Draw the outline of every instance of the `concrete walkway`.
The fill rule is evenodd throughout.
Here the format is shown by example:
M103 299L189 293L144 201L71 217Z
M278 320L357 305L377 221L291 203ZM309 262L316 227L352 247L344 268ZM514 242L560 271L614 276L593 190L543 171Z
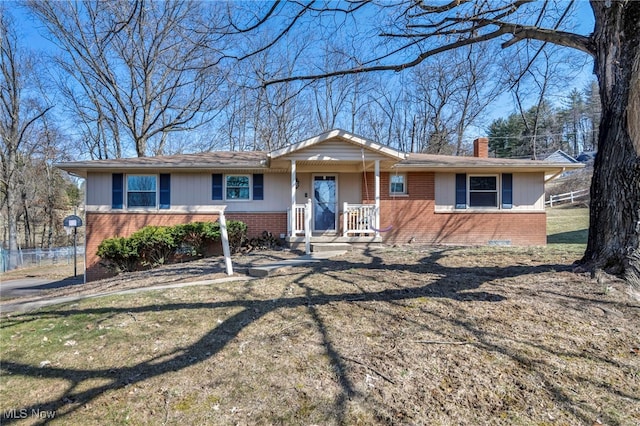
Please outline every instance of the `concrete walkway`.
M13 313L23 313L58 304L67 303L93 298L116 295L122 295L195 286L200 286L237 281L248 281L267 276L272 272L283 268L318 262L336 256L344 254L345 250L314 253L287 260L250 267L248 271L250 276L236 275L230 277L208 280L199 280L187 282L106 292L99 292L91 294L48 298L44 297L38 300L21 302L19 300L0 304L0 314ZM61 287L63 282L67 285L71 284L66 280L53 281L44 279L26 279L22 280L14 280L1 283L2 295L15 294L10 292L22 291L25 296L47 289ZM74 284L81 284L80 282Z
M251 276L256 277L264 277L269 275L270 273L286 267L297 266L304 264L322 262L320 261L344 254L347 250L334 250L330 251L326 251L314 252L308 255L304 255L294 259L289 259L278 262L261 265L257 265L249 268L247 273Z

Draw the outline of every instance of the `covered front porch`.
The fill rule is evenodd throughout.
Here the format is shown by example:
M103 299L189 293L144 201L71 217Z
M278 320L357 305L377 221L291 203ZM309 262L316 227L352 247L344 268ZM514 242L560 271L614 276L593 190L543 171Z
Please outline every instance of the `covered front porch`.
M287 210L287 240L292 243L304 241L308 242L380 242L385 231L379 225L385 221L380 215L381 185L381 171L390 171L396 163L405 158L405 154L340 130L336 130L270 153L271 168L286 171L290 174L289 184L290 204Z

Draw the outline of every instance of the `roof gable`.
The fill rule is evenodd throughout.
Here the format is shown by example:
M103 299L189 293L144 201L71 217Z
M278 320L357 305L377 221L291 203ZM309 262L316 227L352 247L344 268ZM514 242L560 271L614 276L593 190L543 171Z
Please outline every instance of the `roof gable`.
M335 129L316 136L277 150L270 152L269 155L271 159L277 159L285 156L295 158L310 160L351 160L355 157L359 158L365 154L365 150L371 155L396 161L400 161L406 158L406 154L389 147L359 136L353 134L340 129ZM342 145L340 152L336 152L336 146Z
M575 158L561 150L557 150L545 158L545 161L559 163L577 163L579 162Z

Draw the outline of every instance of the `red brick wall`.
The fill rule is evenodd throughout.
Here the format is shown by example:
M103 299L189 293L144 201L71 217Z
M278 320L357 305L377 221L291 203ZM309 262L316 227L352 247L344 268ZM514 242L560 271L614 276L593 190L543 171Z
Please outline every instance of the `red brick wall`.
M261 236L262 232L266 230L272 233L276 238L280 238L280 234L287 234L287 212L275 213L230 213L225 214L226 220L237 220L246 223L248 228L248 236L249 238ZM288 207L283 206L283 210Z
M389 197L389 173L381 173L381 230L392 225L392 230L381 234L385 243L403 244L411 241L424 244L486 245L493 241L508 242L514 246L546 245L546 212L519 212L504 210L498 212L474 213L457 212L435 213L435 173L409 172L407 176L408 196ZM367 185L370 194L369 202L374 203L374 182L372 173L367 173ZM363 181L363 193L365 197L363 202L367 202L365 189Z
M176 213L108 213L86 212L86 280L91 281L110 276L110 272L100 265L100 259L96 254L99 245L105 238L120 237L126 237L143 227L148 225L163 226L170 226L183 223L203 221L214 221L218 219L218 214ZM229 213L225 215L228 220L239 220L248 224L248 238L259 236L264 230L268 230L278 237L287 230L286 213Z

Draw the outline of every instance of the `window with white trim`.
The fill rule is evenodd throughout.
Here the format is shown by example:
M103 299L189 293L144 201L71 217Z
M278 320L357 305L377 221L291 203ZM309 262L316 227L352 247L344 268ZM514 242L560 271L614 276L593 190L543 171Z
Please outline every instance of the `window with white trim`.
M127 175L126 182L126 196L127 208L155 208L157 203L157 175Z
M250 200L250 187L250 180L251 180L249 175L225 175L225 192L227 200Z
M389 191L391 195L403 195L407 194L406 181L406 174L391 174L390 177L390 186Z
M483 175L481 176L469 176L468 187L468 202L469 207L490 208L497 208L499 200L498 191L498 175Z

